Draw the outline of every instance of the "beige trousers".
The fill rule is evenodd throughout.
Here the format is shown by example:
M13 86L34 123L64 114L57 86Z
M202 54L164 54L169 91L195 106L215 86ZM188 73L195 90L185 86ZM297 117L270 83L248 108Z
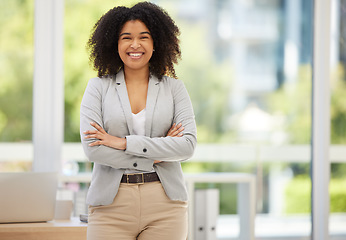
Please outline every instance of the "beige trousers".
M132 184L120 183L119 191L111 205L103 206L89 207L89 213L87 235L87 240L179 240L187 240L187 219L188 215L187 208L187 202L175 201L170 200L165 193L163 188L160 182L151 182L143 184Z

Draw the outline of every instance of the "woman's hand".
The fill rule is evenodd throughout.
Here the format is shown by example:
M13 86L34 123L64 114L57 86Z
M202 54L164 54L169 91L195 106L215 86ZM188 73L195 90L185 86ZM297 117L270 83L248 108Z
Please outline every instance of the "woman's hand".
M172 127L171 127L166 136L175 137L179 137L183 136L182 130L183 132L184 128L184 126L183 128L181 123L180 123L176 125L176 123L173 123ZM155 159L154 164L156 163L160 163L162 161L156 160Z
M97 130L88 130L84 132L83 132L86 136L83 138L88 139L92 138L99 139L89 144L89 146L95 146L102 145L110 147L121 150L125 150L126 148L126 140L125 138L121 138L109 135L105 130L96 123L94 122L90 123L90 125L94 127Z
M176 123L173 123L172 127L171 127L166 136L175 137L179 137L183 136L182 130L183 132L184 128L184 126L183 128L181 123L180 123L176 125Z

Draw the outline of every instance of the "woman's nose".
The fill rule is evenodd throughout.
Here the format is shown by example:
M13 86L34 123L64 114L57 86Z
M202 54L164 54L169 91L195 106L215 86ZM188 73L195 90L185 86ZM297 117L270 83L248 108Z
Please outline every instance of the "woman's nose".
M139 48L141 46L139 42L137 41L139 40L133 40L132 44L131 45L132 48L135 49Z

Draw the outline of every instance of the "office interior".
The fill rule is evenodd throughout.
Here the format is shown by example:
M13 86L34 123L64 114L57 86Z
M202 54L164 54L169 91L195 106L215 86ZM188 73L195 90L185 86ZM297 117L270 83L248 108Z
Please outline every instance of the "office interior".
M190 194L190 239L262 239L346 239L346 130L344 126L346 113L344 95L346 88L346 0L155 0L154 2L167 10L181 29L182 59L176 67L178 77L184 82L193 103L198 131L198 145L192 158L182 164ZM0 15L1 32L0 101L0 172L59 172L59 180L56 201L73 201L69 220L80 226L80 214L87 214L85 198L91 177L92 165L85 156L80 143L79 128L79 105L88 80L97 75L89 63L86 43L94 23L104 12L117 5L133 5L136 1L90 0L51 0L21 1L3 0Z

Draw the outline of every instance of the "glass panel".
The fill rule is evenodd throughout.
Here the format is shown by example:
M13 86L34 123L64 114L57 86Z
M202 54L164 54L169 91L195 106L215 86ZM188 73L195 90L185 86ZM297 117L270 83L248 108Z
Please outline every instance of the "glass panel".
M332 27L331 50L331 72L332 76L331 81L331 155L331 177L329 186L330 198L330 233L331 237L340 236L346 237L346 230L344 226L346 225L346 179L345 175L346 167L346 129L345 122L346 110L345 106L346 78L345 72L346 66L346 0L341 0L339 1L333 1L332 9Z
M34 12L34 1L26 0L1 0L0 5L0 63L0 143L9 142L14 143L31 141L32 137L32 94L33 72L33 34ZM0 161L0 172L5 171L29 171L31 167L31 160L19 158L17 159L9 159L5 157L12 153L5 148L5 152L2 150Z

